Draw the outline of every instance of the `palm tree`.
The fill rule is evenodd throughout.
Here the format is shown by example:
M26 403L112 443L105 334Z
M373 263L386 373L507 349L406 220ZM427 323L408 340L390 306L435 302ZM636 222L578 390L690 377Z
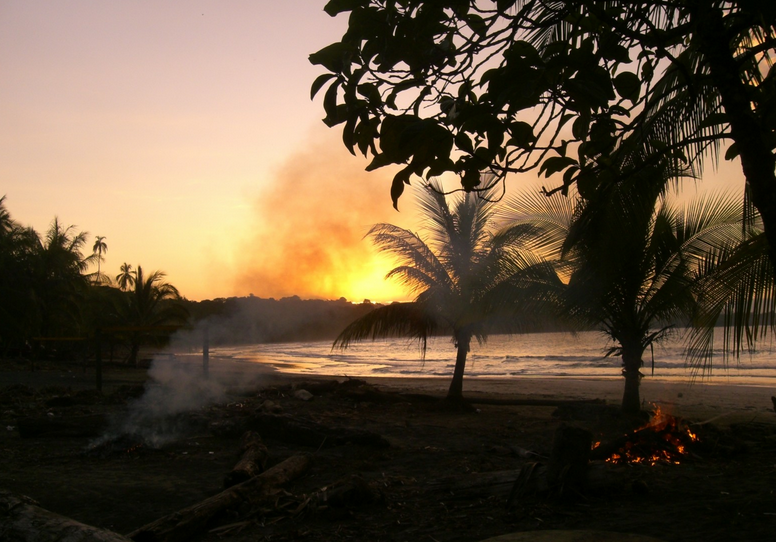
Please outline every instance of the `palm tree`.
M153 335L150 328L182 324L186 321L188 314L184 307L175 301L181 299L178 290L171 284L164 281L165 275L162 271L155 271L145 277L142 267L138 266L134 276L133 289L126 292L118 311L121 324L129 327L138 328L130 332L130 348L129 363L137 363L137 357L141 343Z
M100 271L101 263L103 260L103 253L107 252L108 248L105 242L106 237L102 236L96 236L94 244L92 248L93 253L97 255L97 281L101 283L101 273Z
M80 329L80 304L88 286L88 281L85 272L94 259L94 255L84 257L82 252L87 236L86 232L75 232L75 226L63 227L55 217L37 251L35 275L35 292L36 304L41 315L41 333L45 336L52 336L60 334L78 333Z
M738 242L711 250L704 258L704 270L695 286L700 300L698 309L693 318L693 328L687 340L687 359L696 371L704 374L711 373L715 338L722 334L722 360L725 365L731 356L738 359L743 350L753 351L758 342L776 327L776 283L773 266L768 253L769 246L763 231L760 216L748 205Z
M128 291L129 288L135 285L136 272L132 269L132 265L125 262L121 265L120 269L121 273L116 276L116 280L119 286L122 291Z
M30 338L39 332L41 315L36 302L35 288L40 247L39 235L31 228L23 227L13 220L5 206L5 195L0 200L0 355L8 353L10 349L22 352L28 348Z
M561 252L572 268L563 304L566 312L581 325L602 331L614 342L607 354L621 356L625 384L622 403L622 412L633 413L640 411L639 385L644 352L665 337L678 322L687 321L697 312L698 300L694 287L703 268L704 255L715 247L725 246L737 238L741 219L740 199L724 196L702 198L680 209L665 198L662 187L666 183L642 182L639 190L635 190L625 182L602 185L585 200L577 199L572 216L568 214L568 206L548 209L544 228L549 232L547 245L558 249L557 241L567 229ZM651 175L661 175L661 170L652 170Z
M490 233L495 219L495 206L487 195L465 194L449 202L438 183L432 180L419 191L418 201L426 218L430 239L428 243L417 234L390 224L376 224L367 234L378 248L395 256L399 265L390 271L386 277L399 280L416 298L411 303L396 303L378 308L352 323L334 340L334 347L346 348L355 341L396 336L407 336L418 339L425 354L427 337L437 331L450 331L457 354L453 376L447 395L448 400L459 402L463 399L463 376L472 337L481 342L486 340L491 321L497 313L510 317L515 313L515 305L504 301L531 290L530 280L521 281L521 277L531 276L534 281L558 279L550 269L543 267L539 261L516 248L525 233L516 228L501 234Z

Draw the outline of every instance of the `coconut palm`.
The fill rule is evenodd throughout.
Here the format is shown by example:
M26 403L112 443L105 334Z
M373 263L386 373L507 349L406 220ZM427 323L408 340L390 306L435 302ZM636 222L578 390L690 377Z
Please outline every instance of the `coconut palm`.
M734 196L708 196L680 209L665 196L660 182L642 183L638 191L622 182L601 186L585 200L578 199L572 216L558 216L553 223L555 241L559 238L565 224L568 228L562 251L572 270L563 304L567 313L579 323L602 331L614 343L607 354L621 356L625 385L622 404L623 412L634 413L640 410L639 386L644 352L665 337L678 322L686 322L697 310L696 282L703 268L704 255L715 247L726 246L739 236L741 214L740 199ZM652 169L652 176L664 174L658 169ZM555 209L567 213L568 207Z
M129 288L135 285L136 272L132 269L132 265L125 262L121 265L120 269L120 273L116 276L116 280L119 286L122 291L128 291Z
M135 328L129 334L130 348L129 363L136 363L139 350L141 343L154 335L152 330L139 328L150 328L182 324L186 321L188 314L181 304L175 302L181 298L178 289L164 280L165 274L160 271L154 271L146 277L141 266L138 266L134 276L133 288L126 293L118 309L119 320L121 325Z
M64 227L55 217L41 242L37 253L35 267L35 303L41 315L41 333L45 336L53 336L61 334L78 333L80 329L80 304L88 286L88 280L85 272L94 259L94 255L83 256L82 251L86 242L87 232L75 232L75 226Z
M698 309L693 318L693 328L687 340L687 357L689 362L698 373L709 374L712 369L715 337L722 335L722 360L725 366L731 357L739 359L741 352L754 350L758 341L764 339L768 331L772 331L776 325L776 283L774 279L774 269L768 254L769 245L763 232L760 216L748 207L739 242L709 251L704 260L704 269L696 285L700 301Z
M0 201L0 355L8 353L10 349L20 351L25 350L29 343L28 339L39 332L40 324L40 314L36 302L35 288L38 264L37 259L40 249L40 240L37 233L31 228L25 228L12 219L5 206L5 196Z
M447 396L448 400L461 401L463 397L463 376L472 337L481 342L486 340L490 325L495 315L514 316L516 305L505 300L515 300L521 292L528 301L534 284L545 280L558 282L550 267L518 249L520 240L527 232L513 227L508 233L494 234L495 207L488 195L464 194L448 202L437 182L432 181L419 190L418 201L425 217L430 237L428 242L414 232L389 224L376 224L367 234L379 250L393 254L399 265L390 271L386 278L396 279L416 296L413 302L392 304L378 308L352 323L334 340L334 346L345 348L355 341L396 336L407 336L419 340L425 352L427 338L437 331L449 332L457 352L455 367Z
M103 259L103 254L107 252L108 248L105 242L106 236L96 236L94 244L92 248L93 252L97 257L97 281L101 283L101 274L100 270Z

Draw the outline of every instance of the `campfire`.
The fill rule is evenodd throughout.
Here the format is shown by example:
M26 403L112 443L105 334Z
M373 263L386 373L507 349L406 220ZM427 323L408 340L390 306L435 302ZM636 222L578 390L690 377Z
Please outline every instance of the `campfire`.
M122 434L123 435L100 439L99 441L92 443L84 453L86 456L95 457L106 458L110 456L126 454L131 455L136 454L147 448L141 437L136 435Z
M678 464L689 456L688 446L699 440L697 435L685 424L680 419L664 412L659 406L654 405L653 413L648 423L632 432L606 444L599 442L594 443L591 452L591 458L602 459L609 463L616 464L640 464L653 466L659 463L666 464Z

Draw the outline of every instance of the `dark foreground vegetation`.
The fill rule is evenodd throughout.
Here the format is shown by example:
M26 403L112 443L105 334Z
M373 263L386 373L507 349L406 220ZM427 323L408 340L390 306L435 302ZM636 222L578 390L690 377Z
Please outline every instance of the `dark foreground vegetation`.
M176 436L157 448L131 434L107 433L83 419L123 417L143 388L125 383L145 378L138 370L125 368L124 385L109 388L105 394L76 388L12 386L1 387L0 487L35 499L41 507L89 525L98 526L142 540L161 524L167 527L158 540L175 540L182 532L175 526L197 506L224 498L224 481L245 454L241 447L248 429L259 434L266 469L303 458L305 468L272 487L235 486L236 497L179 540L214 541L270 540L275 541L417 540L476 541L511 532L539 530L597 530L648 535L667 541L770 541L774 528L773 455L776 450L776 427L772 424L690 425L701 439L679 465L617 466L591 461L588 472L597 474L587 487L564 491L524 485L513 495L518 478L549 463L559 426L587 429L597 441L616 441L628 428L615 408L600 404L568 404L567 398L512 404L476 404L468 411L450 411L439 398L385 391L357 381L274 382L260 388L231 389L223 402L175 416ZM35 433L31 421L42 419L72 429ZM0 525L7 529L14 515L0 508ZM159 420L159 430L171 427L171 419ZM56 375L56 371L40 371L40 377Z

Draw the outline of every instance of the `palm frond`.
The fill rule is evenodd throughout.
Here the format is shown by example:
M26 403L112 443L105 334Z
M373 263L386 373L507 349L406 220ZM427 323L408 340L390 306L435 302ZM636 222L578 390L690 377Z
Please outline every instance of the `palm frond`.
M437 322L420 303L413 302L411 303L396 303L376 308L347 326L334 341L332 348L346 349L354 342L370 339L374 340L382 338L401 337L408 337L418 340L421 345L423 355L425 355L428 337L437 329Z
M719 248L708 253L699 272L699 276L695 286L699 300L699 307L693 318L693 327L687 338L686 349L686 359L695 371L704 374L711 372L715 343L715 335L722 334L722 362L726 365L731 356L737 360L743 351L754 349L758 340L776 325L776 288L773 268L768 255L768 244L764 233L760 232L752 235L740 243ZM716 327L721 321L722 327Z

